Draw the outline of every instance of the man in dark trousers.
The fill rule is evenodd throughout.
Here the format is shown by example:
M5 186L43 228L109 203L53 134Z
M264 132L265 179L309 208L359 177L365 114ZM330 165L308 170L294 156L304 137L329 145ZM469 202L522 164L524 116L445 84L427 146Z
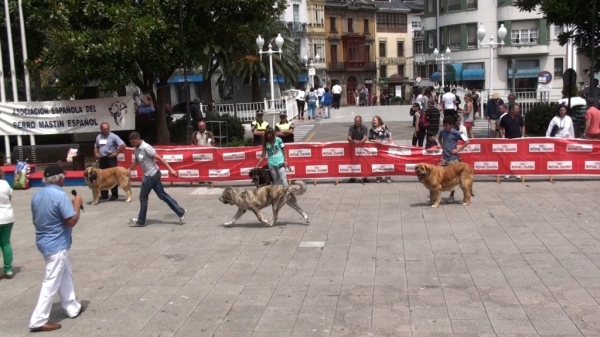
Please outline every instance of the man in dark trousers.
M492 98L488 100L486 108L484 114L489 123L489 127L491 131L491 137L499 137L500 135L499 120L501 116L501 108L504 104L503 100L499 98L499 93L493 93Z
M110 127L108 123L101 123L101 133L96 138L96 142L94 148L95 157L99 160L99 169L105 169L115 167L117 166L117 155L125 149L126 145L121 139L120 137L110 131ZM111 189L111 201L118 199L118 186ZM104 189L101 193L101 199L105 200L108 199L108 191Z

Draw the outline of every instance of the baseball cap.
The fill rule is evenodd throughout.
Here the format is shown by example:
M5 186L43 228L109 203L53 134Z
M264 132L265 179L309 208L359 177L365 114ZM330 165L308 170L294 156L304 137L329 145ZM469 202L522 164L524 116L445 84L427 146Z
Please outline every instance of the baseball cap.
M66 174L63 169L59 166L55 164L54 164L46 167L44 171L44 177L49 177L54 176L60 174Z
M257 110L256 113L256 115L262 115L260 116L264 115L264 112L261 110Z
M281 116L279 117L285 117L283 116L287 117L287 115L286 111L281 111L279 115Z

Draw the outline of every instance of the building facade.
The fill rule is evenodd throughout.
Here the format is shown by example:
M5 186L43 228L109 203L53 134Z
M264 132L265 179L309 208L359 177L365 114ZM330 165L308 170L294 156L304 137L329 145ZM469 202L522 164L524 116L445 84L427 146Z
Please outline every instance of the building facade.
M551 96L559 96L562 89L562 76L567 67L566 59L567 49L559 45L556 39L562 28L547 24L546 20L538 13L521 12L513 4L513 0L484 1L472 0L425 0L422 22L423 30L423 64L416 66L418 75L436 82L441 81L441 65L437 66L433 52L436 47L442 53L449 47L451 51L450 60L446 62L444 74L445 85L455 85L469 88L488 89L492 83L495 92L535 92L538 88L538 76L541 71L548 71L553 76ZM493 67L491 67L489 46L480 48L477 32L481 24L486 32L484 43L490 42L490 35L498 42L497 32L502 23L507 31L503 46L499 46L492 51Z
M410 74L407 74L407 57L410 57L410 46L408 37L409 27L408 14L411 10L401 2L397 0L379 0L373 2L377 8L376 19L376 33L375 38L376 42L377 76L377 93L379 96L384 95L391 97L402 97L404 92L404 87L411 84L410 79Z
M312 78L314 83L314 87L318 87L325 86L327 82L326 62L328 57L326 47L325 14L325 0L306 0L308 12L308 50L307 54L310 59L315 60L316 55L319 55L320 61L314 64L315 74ZM307 73L308 78L310 78Z
M328 79L328 85L331 86L337 83L341 85L344 91L341 103L351 105L355 104L354 91L364 86L369 89L369 94L373 93L377 77L375 36L375 25L377 9L372 0L325 0L325 17L326 49L328 53L327 67Z
M306 0L288 0L288 6L283 14L281 15L280 20L286 24L291 33L291 36L299 52L298 57L301 57L309 52L308 23L308 9Z

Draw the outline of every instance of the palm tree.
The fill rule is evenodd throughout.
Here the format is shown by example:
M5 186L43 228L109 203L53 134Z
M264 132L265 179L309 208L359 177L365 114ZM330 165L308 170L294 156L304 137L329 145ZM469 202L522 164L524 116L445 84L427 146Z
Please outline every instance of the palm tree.
M242 39L232 55L232 66L231 73L243 78L249 79L252 86L252 102L259 102L263 100L260 85L260 78L265 77L269 78L269 57L265 55L261 61L256 43L256 38L259 34L263 36L266 47L270 42L276 50L275 39L279 33L284 38L284 42L281 55L273 54L273 62L274 76L280 76L284 78L286 84L291 85L296 83L303 67L298 57L299 52L295 44L291 38L291 33L284 23L275 18L271 18L264 22L260 23L255 27L251 27L252 35Z

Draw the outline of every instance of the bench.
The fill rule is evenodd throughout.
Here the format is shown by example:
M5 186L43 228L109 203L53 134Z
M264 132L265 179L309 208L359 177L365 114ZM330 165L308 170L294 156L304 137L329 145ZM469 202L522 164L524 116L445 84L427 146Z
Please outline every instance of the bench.
M74 157L72 163L68 163L67 160L69 149L79 149L79 144L58 144L54 145L26 145L13 147L11 158L11 162L15 164L19 161L26 161L30 164L53 164L55 163L70 168L69 170L77 171L81 171L85 170L85 162L84 155L81 153Z

